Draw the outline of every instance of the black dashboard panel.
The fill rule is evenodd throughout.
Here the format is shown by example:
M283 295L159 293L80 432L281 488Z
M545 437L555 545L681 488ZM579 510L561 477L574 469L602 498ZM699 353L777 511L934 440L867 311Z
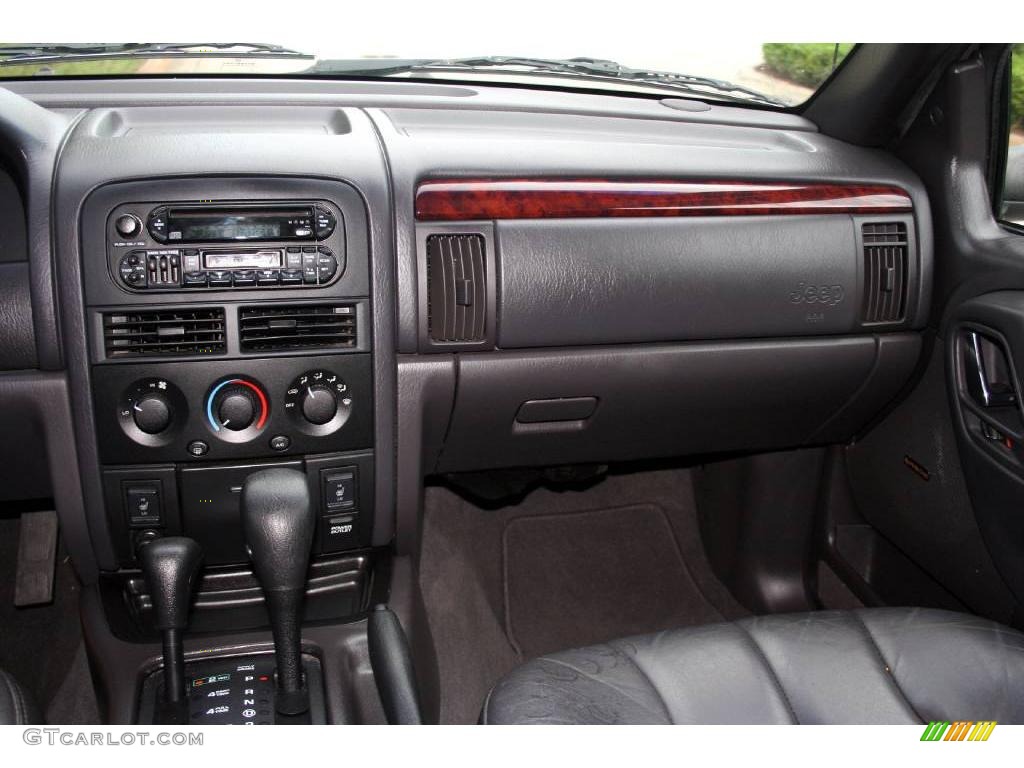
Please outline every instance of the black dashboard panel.
M69 127L55 168L54 278L48 285L60 310L61 354L66 366L89 539L75 541L76 558L110 571L130 560L130 539L110 507L110 478L151 470L179 494L184 470L299 461L314 478L322 462L354 462L372 483L373 524L362 527L359 544L384 546L395 540L395 492L412 507L400 519L416 519L422 473L514 465L623 459L725 450L761 450L849 439L898 393L917 360L931 289L932 242L929 204L920 181L889 154L836 142L796 115L721 106L691 113L651 99L448 85L177 79L106 82L25 81L4 97L50 147L57 127ZM896 189L906 194L885 218L905 225L908 254L906 299L895 320L869 323L862 294L868 280L863 224L878 220L844 212L794 216L506 220L416 222L416 190L437 179L588 179ZM258 204L303 200L332 207L343 225L324 247L345 258L340 275L315 286L168 288L141 288L120 282L121 264L133 249L170 257L144 238L108 247L118 216L134 213L143 221L162 206ZM426 239L449 230L480 235L487 250L483 292L462 276L451 297L464 318L470 297L486 301L480 342L430 345ZM241 308L316 304L325 300L349 303L358 329L350 346L318 351L247 351L241 337ZM209 311L222 318L224 345L151 360L113 355L104 334L110 315L172 314ZM351 380L359 409L333 436L293 432L283 452L268 442L291 424L283 411L290 383L314 364ZM173 439L139 443L120 427L119 400L140 379L178 379L187 406ZM203 421L206 394L224 379L248 377L265 385L270 414L255 440L220 441ZM55 337L57 326L33 305L33 315ZM190 454L189 445L204 437L208 452ZM400 352L407 386L396 392ZM176 524L198 519L177 509ZM405 552L415 539L399 535Z

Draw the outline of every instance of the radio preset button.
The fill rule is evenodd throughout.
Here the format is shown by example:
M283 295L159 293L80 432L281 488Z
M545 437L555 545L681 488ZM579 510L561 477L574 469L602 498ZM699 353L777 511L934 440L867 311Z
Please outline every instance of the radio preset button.
M186 272L184 276L184 287L207 287L207 275L203 272Z
M232 277L230 272L226 271L213 271L208 273L208 282L210 287L230 287L232 284Z
M281 275L280 271L275 269L264 269L256 271L256 278L257 284L261 286L270 285L277 285L280 279Z
M256 285L256 275L254 271L250 270L238 270L233 272L233 282L235 287L247 287Z
M301 284L303 281L303 270L295 269L286 269L280 271L280 280L282 285L290 285Z

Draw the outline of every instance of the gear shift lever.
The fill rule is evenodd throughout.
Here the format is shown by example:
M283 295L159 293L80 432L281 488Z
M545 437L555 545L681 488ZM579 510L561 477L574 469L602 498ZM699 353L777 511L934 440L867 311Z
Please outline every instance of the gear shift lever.
M316 520L315 512L311 505L306 475L294 469L276 468L261 471L248 476L242 489L241 508L243 532L256 575L264 591L275 644L277 672L276 709L282 715L300 715L309 709L309 697L302 671L300 629L307 571Z
M191 595L202 558L201 548L194 540L183 537L159 538L143 546L138 555L153 604L155 624L162 634L164 671L164 708L163 719L173 723L187 723L187 715L182 634L187 627Z

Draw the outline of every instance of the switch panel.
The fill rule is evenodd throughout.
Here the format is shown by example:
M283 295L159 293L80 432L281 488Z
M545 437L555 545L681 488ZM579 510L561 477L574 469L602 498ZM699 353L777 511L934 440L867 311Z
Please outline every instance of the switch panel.
M331 470L323 470L321 474L323 478L323 512L326 513L354 507L356 502L356 467L346 467L341 469Z
M161 486L159 481L142 482L132 481L124 483L123 488L125 511L129 526L135 528L144 528L161 527L163 523Z

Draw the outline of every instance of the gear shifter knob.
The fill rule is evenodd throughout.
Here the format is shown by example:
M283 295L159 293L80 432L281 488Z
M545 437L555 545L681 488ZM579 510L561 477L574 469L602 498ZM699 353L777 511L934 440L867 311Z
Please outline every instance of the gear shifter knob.
M277 671L276 709L282 715L298 715L308 710L309 698L302 672L300 628L307 572L316 519L310 500L306 475L294 469L276 468L261 471L248 476L242 488L241 509L243 532L256 575L264 591L274 637Z
M183 537L170 537L157 539L143 546L138 555L153 604L155 624L162 634L164 661L164 700L172 712L168 715L172 720L178 716L172 710L183 708L185 700L184 662L182 634L187 627L192 592L202 559L202 550L194 540Z

